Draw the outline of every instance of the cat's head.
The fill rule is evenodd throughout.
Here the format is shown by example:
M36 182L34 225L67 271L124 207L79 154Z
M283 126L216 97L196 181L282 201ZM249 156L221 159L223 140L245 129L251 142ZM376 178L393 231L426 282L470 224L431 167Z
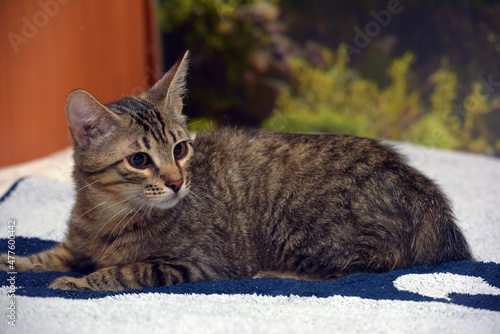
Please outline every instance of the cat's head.
M116 201L138 208L168 209L176 205L189 191L190 180L187 174L187 165L192 153L192 146L182 111L188 52L182 60L172 67L151 89L136 97L127 97L111 103L103 105L88 93L78 89L69 95L66 107L67 119L74 147L75 169L74 176L77 187L88 189L96 193L105 193Z

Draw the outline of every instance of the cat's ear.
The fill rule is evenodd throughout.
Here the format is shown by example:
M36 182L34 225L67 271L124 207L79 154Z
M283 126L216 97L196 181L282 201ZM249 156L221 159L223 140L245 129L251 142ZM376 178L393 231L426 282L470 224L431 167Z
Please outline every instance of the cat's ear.
M66 112L67 120L71 134L75 141L84 149L88 149L99 141L112 131L119 121L117 116L100 103L90 94L82 90L74 90L68 97L66 107Z
M140 97L152 103L161 111L172 112L176 114L181 114L183 105L183 99L186 89L186 78L189 60L189 50L184 55L182 59L175 64L151 89L141 94Z

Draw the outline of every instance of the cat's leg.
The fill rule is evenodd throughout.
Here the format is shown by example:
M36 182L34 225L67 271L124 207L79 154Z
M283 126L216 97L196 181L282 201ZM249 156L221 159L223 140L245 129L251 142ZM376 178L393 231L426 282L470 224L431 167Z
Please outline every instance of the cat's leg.
M140 289L148 287L157 287L204 280L202 273L198 272L186 264L170 264L159 262L137 262L125 265L108 267L103 268L81 278L65 277L61 277L55 280L49 287L53 289L72 290L92 290L96 291L105 290L109 290L116 291L130 289Z
M75 257L64 242L57 245L52 249L24 257L5 254L0 254L0 271L29 271L34 272L57 271L65 272L70 271L81 266L83 261Z

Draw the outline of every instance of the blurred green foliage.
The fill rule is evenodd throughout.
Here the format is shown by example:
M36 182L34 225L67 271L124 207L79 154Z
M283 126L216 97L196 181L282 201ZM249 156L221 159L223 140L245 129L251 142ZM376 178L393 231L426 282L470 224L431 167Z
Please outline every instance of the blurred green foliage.
M429 77L428 81L432 88L430 101L423 100L419 91L410 87L408 78L411 64L414 60L413 54L407 53L401 57L394 59L387 71L391 82L382 88L374 81L361 77L348 66L347 48L341 46L335 54L324 48L324 58L327 62L324 68L319 68L298 57L291 62L291 67L296 83L295 91L284 89L278 97L277 106L272 116L263 122L263 127L274 131L343 133L352 135L402 140L435 147L494 153L500 143L499 140L488 141L488 131L481 116L500 106L500 99L489 99L484 95L482 85L478 82L474 82L462 105L455 105L457 78L449 69L445 60L441 67Z
M158 11L163 32L165 67L169 66L188 48L191 52L191 74L188 79L189 93L185 111L190 118L190 129L197 131L212 129L220 125L259 126L278 131L307 132L331 132L409 141L430 146L500 155L500 68L499 64L500 42L500 5L487 0L457 0L401 2L401 11L393 15L376 36L370 37L369 43L353 53L346 47L355 45L355 32L366 28L368 22L376 22L374 12L380 14L388 8L388 1L260 0L159 0Z

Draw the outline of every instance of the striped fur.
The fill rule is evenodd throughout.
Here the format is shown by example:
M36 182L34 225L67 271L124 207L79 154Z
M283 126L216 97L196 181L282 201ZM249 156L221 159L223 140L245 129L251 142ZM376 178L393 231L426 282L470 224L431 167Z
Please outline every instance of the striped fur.
M173 67L151 90L138 97L128 97L103 106L85 91L75 91L68 99L67 115L75 150L74 178L78 193L65 240L52 250L16 260L17 271L48 271L92 270L91 274L81 278L61 277L49 286L55 289L97 290L124 290L210 280L258 277L279 277L315 280L327 280L358 272L378 272L407 267L414 264L467 259L472 258L466 241L458 228L446 198L431 181L409 166L394 151L374 140L334 135L275 134L257 130L249 131L226 129L211 133L199 133L194 141L189 137L181 110L186 68L185 59Z

